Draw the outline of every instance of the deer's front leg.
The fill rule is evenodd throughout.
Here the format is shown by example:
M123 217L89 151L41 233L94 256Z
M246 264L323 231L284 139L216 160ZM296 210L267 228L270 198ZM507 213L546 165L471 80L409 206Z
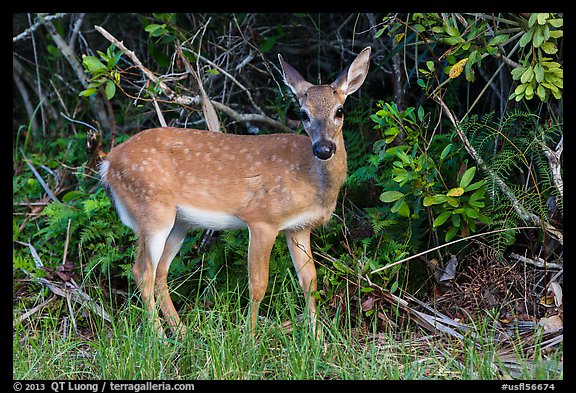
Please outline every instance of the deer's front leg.
M316 299L310 294L317 290L317 276L310 245L310 228L297 231L286 231L286 239L293 263L298 275L299 281L302 287L307 306L308 314L313 331L316 332Z
M269 261L272 248L276 237L278 233L278 229L268 224L263 223L249 224L248 272L249 274L249 286L251 299L250 304L251 315L250 324L250 331L252 335L255 333L259 305L265 294L268 285L269 269Z

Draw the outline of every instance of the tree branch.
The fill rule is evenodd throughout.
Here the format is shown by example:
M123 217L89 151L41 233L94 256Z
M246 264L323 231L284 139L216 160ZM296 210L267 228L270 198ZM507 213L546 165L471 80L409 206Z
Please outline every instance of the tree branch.
M43 23L39 21L32 25L23 32L13 37L13 43L30 37L35 30ZM50 21L54 19L60 18L68 14L66 13L57 13L57 14L45 16L43 21Z

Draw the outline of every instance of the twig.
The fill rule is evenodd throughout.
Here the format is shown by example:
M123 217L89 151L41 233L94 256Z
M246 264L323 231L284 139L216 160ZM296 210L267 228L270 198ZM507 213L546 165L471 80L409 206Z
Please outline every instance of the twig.
M71 219L68 220L67 230L64 248L63 255L62 265L64 265L66 262L68 249L70 236L70 231Z
M28 247L30 251L35 264L35 267L38 269L43 267L44 266L34 246L29 243L26 243L21 241L15 240L16 243L23 245Z
M101 317L111 323L110 317L103 307L95 301L79 287L72 277L69 281L60 283L52 282L45 278L40 278L33 276L28 272L26 270L22 269L26 274L36 281L46 286L56 295L66 298L70 297L70 299L83 305L85 305ZM29 243L22 242L17 240L14 242L28 247L35 262L36 269L44 266L34 247Z
M31 123L33 131L34 130L38 129L38 124L36 119L34 115L34 108L31 103L28 93L20 76L23 72L23 68L16 58L13 53L13 79L15 84L17 88L20 93L26 111Z
M152 95L152 99L155 110L158 117L158 119L162 127L167 127L167 124L165 119L160 108L156 99Z
M17 318L13 321L13 326L15 326L31 316L32 315L37 312L56 299L56 295L53 295L40 304L29 310L24 313Z
M98 132L98 130L96 128L89 124L78 120L73 119L61 112L60 115L71 122L80 124L90 128L91 129L96 132Z
M73 279L67 282L59 283L52 282L44 278L37 278L37 281L46 286L56 295L66 298L70 297L70 299L82 305L86 305L91 310L101 317L111 323L110 317L101 305L96 302L77 285Z
M176 47L179 58L183 61L186 71L192 75L196 82L200 91L201 99L202 106L205 119L209 130L215 132L220 132L220 122L217 115L213 105L210 101L208 96L204 89L203 84L198 74L192 67L187 57L182 54L182 50L180 46Z
M514 253L510 253L510 257L515 259L521 262L529 264L539 268L555 270L559 270L563 269L563 266L559 264L545 261L544 259L537 257L534 259L528 258L524 256Z
M390 268L396 265L403 263L407 261L421 256L447 246L458 243L462 241L466 241L480 236L484 236L505 231L513 230L526 229L536 229L540 227L521 227L501 229L496 230L477 234L446 243L411 256L400 260L382 267L375 270L371 271L371 274L385 270Z
M38 57L37 53L36 44L34 37L34 35L31 35L32 41L32 45L36 75L37 91L38 97L43 97L41 80L40 79L40 74ZM44 99L39 102L42 126L42 132L45 137L46 134L45 120L44 109ZM30 14L28 14L29 23L31 23L30 18Z
M21 147L20 149L19 149L23 157L25 162L34 175L41 185L47 194L53 201L58 202L58 200L39 174L34 167L30 162L25 155Z

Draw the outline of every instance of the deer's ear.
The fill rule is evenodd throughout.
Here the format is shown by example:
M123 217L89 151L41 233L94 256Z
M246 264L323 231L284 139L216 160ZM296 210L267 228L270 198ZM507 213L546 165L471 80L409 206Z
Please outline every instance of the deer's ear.
M358 90L363 83L368 73L371 48L367 47L361 51L355 59L338 77L331 85L335 89L339 90L343 95L348 96Z
M279 61L283 71L283 77L285 84L289 87L295 95L299 98L303 97L306 92L312 85L312 84L306 81L303 77L296 69L286 62L280 54L278 54Z

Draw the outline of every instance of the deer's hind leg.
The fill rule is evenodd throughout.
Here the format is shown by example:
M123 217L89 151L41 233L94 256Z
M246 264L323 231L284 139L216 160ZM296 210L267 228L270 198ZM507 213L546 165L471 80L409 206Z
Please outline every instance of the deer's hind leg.
M155 293L155 289L157 285L157 269L164 254L171 254L171 252L165 252L167 240L174 226L175 220L175 212L172 214L161 214L161 209L155 210L155 216L149 217L148 222L154 223L154 226L139 228L138 235L138 251L135 263L133 269L134 276L142 297L143 302L147 312L154 323L154 328L160 336L164 336L163 328L156 309ZM160 301L160 305L164 304Z
M182 337L185 332L184 327L181 323L180 319L171 299L167 284L167 277L171 262L180 250L189 228L188 224L176 220L166 240L163 252L156 269L155 292L156 301L159 305L165 319L174 333Z

